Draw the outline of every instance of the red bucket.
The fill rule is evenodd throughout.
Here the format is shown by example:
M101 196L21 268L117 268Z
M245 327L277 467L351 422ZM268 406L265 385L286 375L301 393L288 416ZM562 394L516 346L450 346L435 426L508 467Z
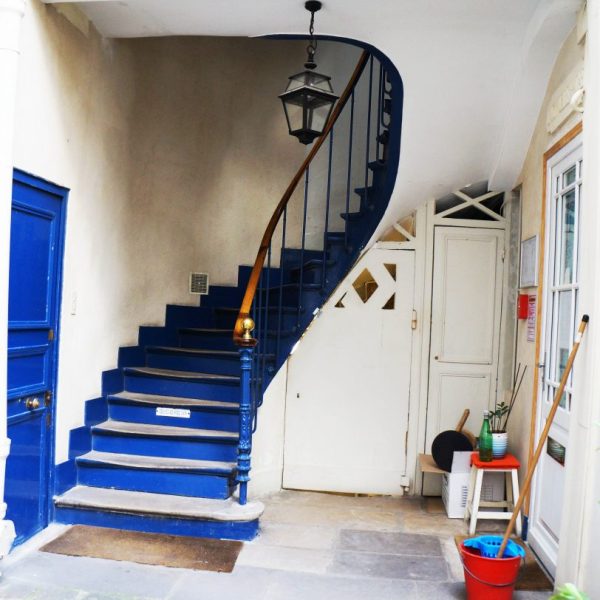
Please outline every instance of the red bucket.
M484 558L477 549L466 547L461 543L460 549L464 570L467 595L467 600L512 600L514 589L522 558L518 556L507 558Z

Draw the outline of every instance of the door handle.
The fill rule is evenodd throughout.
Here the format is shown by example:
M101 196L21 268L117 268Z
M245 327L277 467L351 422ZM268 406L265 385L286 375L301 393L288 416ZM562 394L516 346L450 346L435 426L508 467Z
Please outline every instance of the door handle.
M25 403L26 408L33 411L34 410L38 409L40 406L39 398L35 397L33 398L27 398L26 402Z

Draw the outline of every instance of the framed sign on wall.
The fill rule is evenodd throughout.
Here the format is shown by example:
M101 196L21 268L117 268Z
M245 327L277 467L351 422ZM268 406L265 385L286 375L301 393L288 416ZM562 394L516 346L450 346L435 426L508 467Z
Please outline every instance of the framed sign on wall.
M522 241L521 244L520 269L520 274L519 287L521 288L534 287L538 285L537 274L538 252L538 236L536 235Z

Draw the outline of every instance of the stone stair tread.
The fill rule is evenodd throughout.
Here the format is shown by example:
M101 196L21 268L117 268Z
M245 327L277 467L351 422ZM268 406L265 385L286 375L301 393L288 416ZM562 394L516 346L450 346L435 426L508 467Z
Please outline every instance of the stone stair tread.
M189 333L203 333L219 335L223 335L227 334L231 335L233 340L233 328L201 328L187 327L179 328L179 331Z
M125 367L124 372L129 373L147 375L155 377L165 377L173 379L200 380L207 380L235 382L239 382L240 378L239 376L222 375L211 373L204 373L192 371L184 371L147 367Z
M126 454L106 452L92 450L76 459L78 463L94 463L148 470L189 471L205 471L225 473L231 474L237 465L232 462L176 458L141 455Z
M182 496L145 492L139 492L78 485L72 488L63 494L54 498L57 507L130 514L153 515L177 519L177 518L243 522L257 520L265 509L261 502L249 502L242 507L233 497L224 500Z
M175 396L167 396L123 391L118 393L109 395L109 399L121 399L136 403L160 406L174 406L190 408L197 408L232 409L239 409L239 403L191 398Z
M226 358L230 358L239 360L240 355L238 351L234 351L205 349L188 348L175 346L159 346L155 345L153 346L147 346L146 350L152 351L171 352L175 353L196 355L205 356L214 356Z
M148 436L195 438L193 437L204 438L210 437L217 438L226 438L236 441L238 438L238 433L234 432L206 429L191 428L175 426L128 422L110 419L92 427L92 431Z

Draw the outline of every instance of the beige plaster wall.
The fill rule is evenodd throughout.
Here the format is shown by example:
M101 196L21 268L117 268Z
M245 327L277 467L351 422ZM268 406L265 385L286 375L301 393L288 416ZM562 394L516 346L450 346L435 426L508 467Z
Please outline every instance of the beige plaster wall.
M100 396L101 371L116 367L118 346L136 344L139 324L163 324L166 303L197 304L198 298L187 293L189 271L209 271L212 283L237 283L237 265L253 262L260 238L275 205L307 150L288 134L278 95L284 89L288 76L300 69L304 58L304 42L226 38L170 38L135 40L105 40L73 5L52 6L29 0L24 21L16 121L15 166L70 189L67 216L57 402L57 463L67 459L69 430L82 424L85 400ZM291 216L289 228L298 230L300 220ZM344 82L346 67L342 66L337 86Z
M166 299L165 289L159 289L148 299L142 277L130 275L127 266L130 239L144 232L129 230L127 221L130 193L129 169L131 149L129 122L134 113L133 64L130 50L121 42L104 40L83 20L81 29L76 28L52 6L29 0L24 20L16 119L15 166L71 189L68 204L61 319L57 409L58 462L65 460L67 452L67 430L83 422L83 401L100 395L100 371L115 366L118 343L134 342L136 334L135 325L138 320L156 320L160 318L159 306L153 302L157 296Z
M552 95L565 78L584 56L584 46L577 43L574 29L565 41L554 66L525 161L517 183L521 185L522 217L522 239L526 239L540 232L543 188L543 154L581 120L581 115L574 113L552 134L548 133L546 127L547 109ZM517 341L517 361L527 366L527 373L509 425L510 449L525 463L528 453L529 435L531 420L531 408L534 395L533 380L535 369L535 342L527 342L527 322L522 320L518 322ZM522 293L537 294L537 288L527 288Z

